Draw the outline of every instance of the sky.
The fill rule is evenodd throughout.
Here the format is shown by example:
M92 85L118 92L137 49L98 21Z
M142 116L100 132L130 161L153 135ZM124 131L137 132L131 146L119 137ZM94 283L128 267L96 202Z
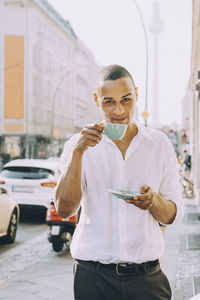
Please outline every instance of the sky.
M181 124L181 102L186 93L190 74L191 46L192 10L192 0L157 0L159 7L159 14L164 27L158 38L158 79L155 85L154 76L155 71L154 56L154 36L149 29L153 19L153 4L156 0L137 0L138 5L144 22L147 39L147 45L145 42L144 32L141 19L134 0L48 0L61 15L65 19L69 20L76 34L87 46L93 53L95 57L95 61L101 66L112 64L120 64L127 68L132 75L134 79L139 92L138 105L139 114L141 122L143 122L141 115L145 108L146 90L147 85L147 108L149 114L148 123L152 123L153 105L153 100L156 93L159 101L159 122L160 126L176 122L177 124ZM146 55L146 45L148 49L148 79L146 82L146 68L147 64Z

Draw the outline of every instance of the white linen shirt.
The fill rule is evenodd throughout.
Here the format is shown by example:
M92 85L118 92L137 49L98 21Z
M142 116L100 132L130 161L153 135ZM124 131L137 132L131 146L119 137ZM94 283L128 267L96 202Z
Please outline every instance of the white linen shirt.
M170 140L162 132L137 125L138 132L131 142L126 152L125 159L123 159L121 152L111 139L103 134L102 139L95 147L88 148L84 153L82 167L82 185L81 216L73 237L71 245L71 253L73 257L77 259L99 261L103 263L110 263L129 262L140 263L154 260L162 256L164 249L164 243L162 234L158 222L148 210L143 210L116 197L109 192L108 189L122 189L140 192L141 185L145 184L150 186L154 192L158 193L167 200L171 200L176 204L177 210L176 216L173 223L180 221L183 216L184 212L179 181L178 165L176 156ZM61 173L65 172L74 145L80 134L76 134L70 140L66 142L61 158Z

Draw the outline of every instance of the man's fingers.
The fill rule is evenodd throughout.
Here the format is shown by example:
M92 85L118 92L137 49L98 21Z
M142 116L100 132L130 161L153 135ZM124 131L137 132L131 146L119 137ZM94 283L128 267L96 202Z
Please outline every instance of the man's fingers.
M126 202L136 204L141 204L145 202L143 201L149 200L147 198L139 199L135 199L135 197L132 199L126 199Z
M141 188L141 192L147 193L149 191L150 187L148 185L145 185L141 186L140 190Z
M81 133L79 139L76 144L76 148L82 150L80 151L84 151L88 149L88 147L93 147L97 145L101 140L102 139L102 135L103 127L97 124L92 124L90 125L85 125L81 131Z
M102 137L102 136L100 132L96 130L90 129L88 129L84 128L83 130L82 128L81 134L85 136L94 136L99 138L100 140Z
M144 203L142 202L148 201L152 199L154 195L153 192L150 191L142 195L139 195L135 196L131 199L126 199L127 202L135 203L139 204L140 203Z
M126 202L130 204L132 204L139 208L146 210L147 209L151 206L152 202L152 200L151 199L139 200L131 199L127 199Z
M102 125L98 124L87 124L89 125L85 125L84 128L95 130L97 130L99 132L103 132L104 127Z
M91 141L92 142L99 143L101 139L102 138L100 138L96 136L90 135L86 137L85 140L89 142Z
M88 140L88 145L89 147L93 147L97 145L98 143L94 141L90 140L89 142Z
M154 194L153 194L152 190L148 190L150 191L147 191L147 193L140 195L134 196L134 199L137 200L144 200L152 198Z
M154 193L152 189L148 185L144 185L142 186L141 187L141 191L144 193L141 195L137 195L135 196L131 199L126 199L126 202L135 205L137 207L143 209L141 210L146 210L150 208L151 207L154 200Z

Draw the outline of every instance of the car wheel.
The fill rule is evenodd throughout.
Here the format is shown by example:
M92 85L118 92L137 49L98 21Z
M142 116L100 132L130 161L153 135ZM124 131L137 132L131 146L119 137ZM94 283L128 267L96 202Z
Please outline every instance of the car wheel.
M9 244L13 243L15 239L17 228L17 214L16 210L14 211L13 212L11 216L9 225L8 229L7 234L5 237L5 242Z
M64 244L60 238L61 237L53 237L52 240L52 245L53 249L55 252L59 252L62 251L63 247Z

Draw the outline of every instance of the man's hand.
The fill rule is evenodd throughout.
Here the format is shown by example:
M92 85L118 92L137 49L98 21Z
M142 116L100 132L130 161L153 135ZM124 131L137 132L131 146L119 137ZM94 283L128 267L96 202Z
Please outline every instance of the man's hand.
M92 124L90 125L85 125L81 131L80 136L80 137L78 140L75 145L75 149L83 153L85 151L90 147L93 147L97 145L101 140L102 139L103 125L97 124Z
M133 197L133 199L127 199L126 202L134 205L143 210L147 210L150 209L155 202L156 200L156 194L149 186L145 185L144 184L141 188L142 195L138 195Z

